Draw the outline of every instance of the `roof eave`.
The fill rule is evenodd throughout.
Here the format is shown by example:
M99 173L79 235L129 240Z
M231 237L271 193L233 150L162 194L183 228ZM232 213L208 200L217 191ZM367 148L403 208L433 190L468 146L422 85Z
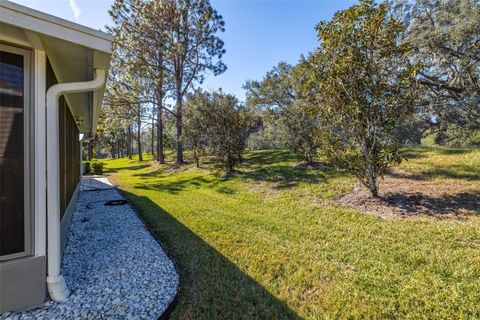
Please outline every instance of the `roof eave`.
M63 40L72 42L103 52L108 53L112 53L112 45L113 37L106 33L76 24L66 20L41 12L4 0L0 0L0 21L26 29L48 35Z

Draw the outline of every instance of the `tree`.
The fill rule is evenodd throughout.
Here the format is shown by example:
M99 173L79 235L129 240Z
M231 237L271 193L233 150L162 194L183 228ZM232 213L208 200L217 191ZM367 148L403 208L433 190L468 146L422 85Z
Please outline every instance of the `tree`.
M317 28L320 46L308 59L309 69L308 78L300 87L303 98L316 108L321 120L320 140L322 144L321 151L333 162L351 172L357 179L360 184L368 188L373 197L378 197L378 178L382 176L388 167L401 161L400 145L395 141L392 132L395 127L413 113L416 85L413 79L416 69L407 62L404 56L411 50L408 46L399 42L403 31L401 23L388 15L388 5L384 3L378 5L372 0L362 0L359 4L336 13L331 21L318 23Z
M281 149L286 148L288 134L281 114L276 110L260 110L247 106L247 107L252 114L254 118L255 123L249 136L247 144L247 148L256 150L263 149Z
M116 0L109 12L116 26L109 29L115 36L115 54L121 57L119 65L121 69L130 70L133 63L137 72L144 78L146 89L149 94L142 97L142 102L151 104L157 110L152 110L152 119L156 113L156 159L160 164L165 162L163 135L164 126L163 121L165 108L164 104L168 91L173 88L172 74L169 69L166 57L167 51L167 33L168 29L167 20L165 19L169 1Z
M216 162L225 166L228 175L235 173L235 165L241 161L250 129L252 124L252 117L245 107L239 103L238 99L234 96L218 91L210 93L197 91L188 101L188 105L190 110L186 112L189 128L185 130L188 132L189 141L195 140L196 145L200 146L203 142L208 153L213 156Z
M125 132L124 128L125 124L123 120L117 117L113 116L109 109L109 106L104 106L101 110L97 131L97 138L98 144L102 147L109 149L111 154L112 158L120 157L124 143L125 139Z
M422 85L422 94L423 98L418 108L418 113L429 127L434 130L446 131L451 125L473 130L480 129L480 3L476 0L407 0L392 1L392 8L403 20L406 29L404 41L410 45L413 49L410 55L411 62L421 64L421 68L417 75L418 82Z
M226 67L220 59L224 53L223 42L216 34L224 31L224 22L221 16L213 9L208 0L164 0L152 1L130 0L116 0L110 13L116 24L111 30L116 36L116 43L124 54L135 59L154 88L154 96L151 102L157 105L157 155L159 162L163 162L163 121L164 99L168 90L173 89L172 97L176 99L175 110L166 110L176 116L176 161L179 165L183 162L182 131L183 127L183 103L184 97L195 83L202 83L205 73L209 71L216 75L225 71Z
M293 66L285 62L281 62L267 73L261 81L247 81L243 87L246 91L247 100L247 104L261 109L275 109L284 110L289 108L295 101L297 97L295 93L294 86L292 82Z
M302 160L309 162L313 162L318 149L318 144L316 137L317 126L318 122L315 115L306 111L304 102L302 102L296 91L296 84L297 78L302 78L301 71L297 71L302 65L294 67L284 62L281 62L267 73L261 81L247 81L243 88L246 90L247 98L247 105L254 110L261 113L263 123L271 122L272 113L280 120L285 132L284 143L291 150Z
M120 121L127 130L127 153L131 158L132 148L132 127L136 127L137 131L137 145L139 157L139 161L143 161L141 136L142 132L142 124L148 116L148 104L145 104L142 100L145 93L145 85L142 78L137 75L138 70L135 70L134 66L124 72L120 72L115 63L116 58L114 58L107 88L104 99L104 117L112 121Z
M318 138L318 133L320 121L318 117L318 113L299 102L289 108L283 113L282 120L286 128L287 134L286 144L297 156L300 159L310 164L314 162L320 146Z
M245 107L241 105L236 97L219 91L215 92L211 95L211 107L205 110L204 117L208 130L209 149L217 162L224 164L227 170L227 174L232 175L235 171L235 167L242 159L251 125L251 118Z
M187 98L186 105L187 107L184 114L185 128L183 139L188 149L191 150L197 168L200 167L200 159L205 153L208 146L208 129L205 117L211 105L211 101L209 101L209 97L201 92L198 91Z
M174 96L176 100L175 110L176 126L176 164L184 163L183 156L182 134L183 128L183 101L185 96L195 83L202 83L206 72L210 71L217 75L225 71L227 66L220 60L225 52L223 48L224 42L217 36L217 32L223 32L225 24L221 16L213 9L208 0L169 0L165 16L167 28L167 58L171 67L170 71L174 80Z

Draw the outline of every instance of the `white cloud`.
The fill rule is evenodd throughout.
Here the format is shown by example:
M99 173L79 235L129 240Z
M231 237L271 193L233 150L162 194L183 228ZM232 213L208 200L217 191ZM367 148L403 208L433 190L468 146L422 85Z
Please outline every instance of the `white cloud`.
M77 2L77 0L69 0L69 4L71 8L74 15L76 21L78 22L81 14L81 10L78 5Z

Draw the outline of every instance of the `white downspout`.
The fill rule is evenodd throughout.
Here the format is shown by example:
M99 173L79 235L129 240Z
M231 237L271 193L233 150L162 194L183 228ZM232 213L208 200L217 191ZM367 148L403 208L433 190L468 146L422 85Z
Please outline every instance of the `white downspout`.
M63 277L60 273L61 261L61 243L60 234L61 230L60 211L60 191L59 142L59 100L60 96L67 93L71 93L93 91L100 88L105 82L106 70L99 69L95 69L95 78L91 81L55 84L47 90L46 96L47 126L47 207L48 244L47 251L48 256L47 285L50 296L52 300L60 302L65 300L69 296L70 292Z

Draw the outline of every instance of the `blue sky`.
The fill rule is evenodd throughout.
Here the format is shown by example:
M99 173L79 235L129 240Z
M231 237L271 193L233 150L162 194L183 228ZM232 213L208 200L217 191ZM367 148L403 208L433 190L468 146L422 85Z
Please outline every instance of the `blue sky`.
M201 87L209 89L223 88L226 92L235 94L243 101L245 96L242 87L246 80L253 79L261 79L264 74L280 61L295 63L299 58L301 54L306 54L314 49L318 43L314 27L319 21L329 19L333 16L334 12L348 7L357 1L351 0L318 0L314 1L286 0L277 1L269 0L258 1L230 0L213 0L212 4L223 17L226 23L226 32L220 36L225 42L226 54L223 59L229 69L220 76L209 75ZM96 29L102 29L111 22L108 12L113 0L15 0L13 1Z

